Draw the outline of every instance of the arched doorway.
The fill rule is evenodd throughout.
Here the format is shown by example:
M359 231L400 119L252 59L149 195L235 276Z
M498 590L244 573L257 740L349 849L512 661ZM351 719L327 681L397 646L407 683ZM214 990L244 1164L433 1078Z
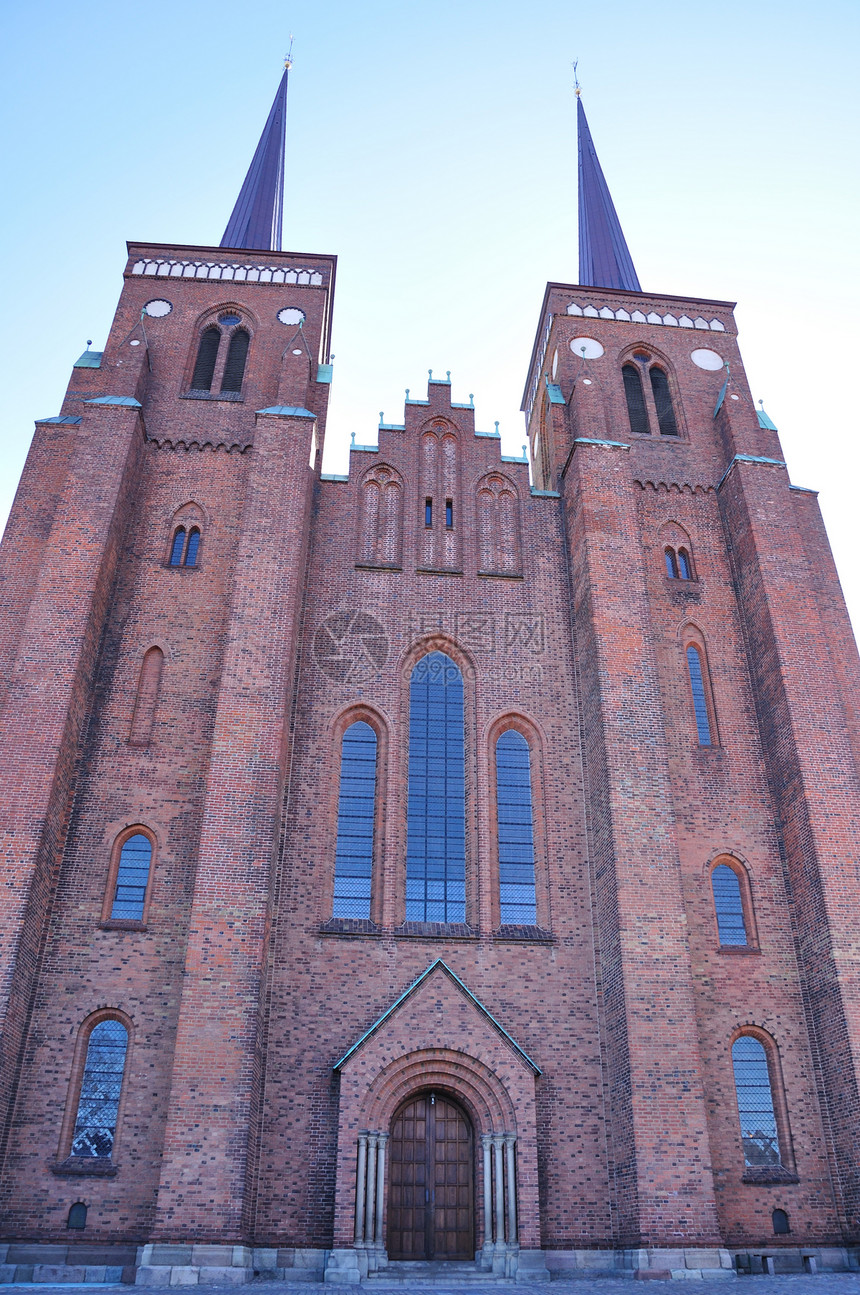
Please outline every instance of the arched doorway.
M444 1092L427 1091L411 1098L398 1109L392 1121L390 1143L387 1247L390 1260L474 1259L474 1160L472 1123L460 1105Z

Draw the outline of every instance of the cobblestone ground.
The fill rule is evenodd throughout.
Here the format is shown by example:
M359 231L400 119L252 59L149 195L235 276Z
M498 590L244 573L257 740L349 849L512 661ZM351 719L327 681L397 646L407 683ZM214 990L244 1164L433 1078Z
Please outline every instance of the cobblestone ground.
M554 1280L549 1287L544 1283L470 1280L466 1282L440 1280L437 1285L380 1283L373 1281L356 1286L301 1282L260 1281L236 1289L259 1295L309 1295L315 1292L353 1292L357 1295L376 1288L406 1295L425 1295L429 1290L435 1295L498 1295L503 1288L526 1295L594 1295L639 1295L644 1292L666 1291L666 1295L679 1295L682 1291L690 1295L727 1295L728 1289L739 1295L860 1295L860 1273L740 1277L728 1285L725 1280L697 1280L693 1285L678 1283L632 1283L630 1279L592 1278ZM31 1292L30 1295L69 1295L70 1291L130 1293L134 1288L127 1286L14 1283L2 1288ZM178 1295L178 1288L146 1286L146 1295ZM198 1288L224 1295L229 1288L222 1285L204 1287Z

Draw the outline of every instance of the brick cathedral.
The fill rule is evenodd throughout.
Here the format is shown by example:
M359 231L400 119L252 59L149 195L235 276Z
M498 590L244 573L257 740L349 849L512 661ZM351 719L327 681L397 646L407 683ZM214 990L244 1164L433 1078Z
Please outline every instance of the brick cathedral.
M61 411L39 421L2 547L2 927L0 1280L245 1281L258 1272L358 1283L466 1264L502 1278L608 1271L684 1276L857 1267L860 1236L859 661L814 492L791 485L775 427L749 396L730 302L642 292L578 99L580 284L547 284L524 385L529 457L511 458L440 376L350 453L348 476L322 473L336 258L281 251L287 71L220 247L132 244L106 349L78 359Z

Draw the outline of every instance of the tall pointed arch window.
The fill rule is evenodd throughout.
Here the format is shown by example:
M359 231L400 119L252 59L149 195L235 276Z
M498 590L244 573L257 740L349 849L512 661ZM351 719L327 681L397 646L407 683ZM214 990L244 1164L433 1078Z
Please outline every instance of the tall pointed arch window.
M528 741L519 732L511 729L501 734L496 744L496 775L500 918L501 924L519 924L536 925L537 919L534 859L534 839L530 756Z
M205 329L201 336L191 383L192 390L201 391L211 391L221 336L220 330L214 325Z
M452 659L437 650L419 660L411 673L410 690L406 920L451 923L465 923L465 821L464 692L462 674Z
M697 645L690 643L686 649L686 656L699 746L709 746L713 744L702 649Z
M365 721L357 721L348 727L342 736L337 838L333 908L333 917L370 919L376 792L377 736L373 728Z
M622 374L631 432L635 434L649 434L650 430L641 375L638 368L633 363L627 363L622 366Z
M70 1151L71 1156L89 1158L110 1159L115 1145L119 1105L128 1044L128 1033L124 1025L116 1019L106 1019L99 1022L92 1030L89 1036Z
M749 1166L770 1166L782 1164L782 1160L767 1050L759 1039L751 1035L740 1035L732 1046L732 1060L745 1164Z
M665 371L655 364L649 371L651 385L654 398L660 434L664 436L678 436L678 427L672 400L668 377Z
M230 339L221 387L221 392L241 392L250 340L249 334L243 327L233 333Z

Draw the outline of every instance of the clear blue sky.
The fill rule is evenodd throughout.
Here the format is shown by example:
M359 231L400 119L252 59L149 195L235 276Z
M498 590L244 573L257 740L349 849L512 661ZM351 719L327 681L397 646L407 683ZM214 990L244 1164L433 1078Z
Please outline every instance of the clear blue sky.
M860 271L857 252L860 13L856 0L720 0L593 0L590 4L557 0L439 0L435 3L332 0L292 6L260 0L240 9L233 0L149 0L148 5L33 0L5 8L0 55L6 199L0 208L6 301L0 322L0 524L5 518L37 417L57 413L70 368L89 338L101 349L119 293L127 238L215 245L220 239L274 94L290 32L296 35L289 107L285 248L339 255L334 328L335 380L327 470L340 470L349 434L372 443L380 409L396 422L406 386L420 393L429 368L452 371L455 400L474 392L479 428L498 419L511 451L523 444L521 392L545 280L575 281L577 273L575 116L570 63L577 56L590 125L644 288L736 300L747 373L781 434L793 481L818 489L855 625L860 625L857 360Z

